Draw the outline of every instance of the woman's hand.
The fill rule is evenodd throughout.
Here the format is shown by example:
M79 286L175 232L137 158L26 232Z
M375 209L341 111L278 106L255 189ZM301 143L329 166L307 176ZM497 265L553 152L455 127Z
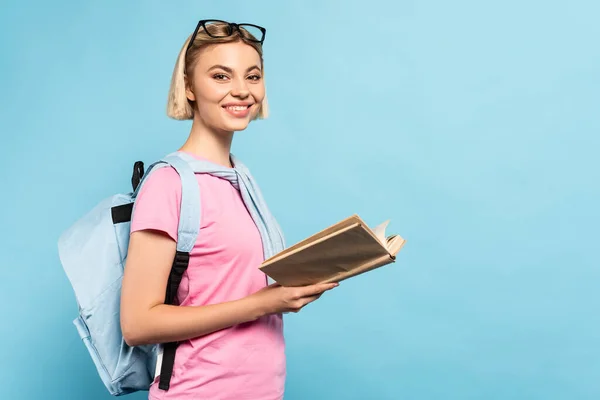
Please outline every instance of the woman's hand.
M291 312L297 313L306 305L316 300L326 291L330 290L339 285L338 283L317 284L313 285L298 287L285 287L276 283L270 285L251 295L254 300L258 302L260 308L267 314Z

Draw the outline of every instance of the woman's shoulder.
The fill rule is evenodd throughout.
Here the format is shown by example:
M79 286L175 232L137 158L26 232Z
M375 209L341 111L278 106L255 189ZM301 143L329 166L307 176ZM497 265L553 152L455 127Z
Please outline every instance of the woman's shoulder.
M181 186L179 176L175 170L170 167L162 167L155 170L151 170L144 180L136 199L131 225L131 232L147 229L159 230L168 233L175 241L177 237L177 231L180 208L181 190Z
M169 166L165 166L147 172L148 175L144 178L143 182L136 199L136 203L159 203L155 205L166 205L165 203L172 205L177 205L181 196L181 180L176 170Z
M180 178L175 169L169 166L160 167L147 172L148 176L144 178L143 184L140 190L140 194L146 190L155 190L181 192L181 183Z

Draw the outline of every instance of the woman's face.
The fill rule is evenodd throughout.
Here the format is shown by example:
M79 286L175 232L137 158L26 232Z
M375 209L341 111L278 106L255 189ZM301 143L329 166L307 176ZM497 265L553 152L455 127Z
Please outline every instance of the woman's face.
M207 127L221 131L231 132L245 129L253 118L258 114L261 103L265 95L265 90L262 74L260 56L254 48L242 42L229 43L213 45L202 49L198 56L192 75L193 81L190 89L188 85L187 95L188 99L195 101L197 116Z

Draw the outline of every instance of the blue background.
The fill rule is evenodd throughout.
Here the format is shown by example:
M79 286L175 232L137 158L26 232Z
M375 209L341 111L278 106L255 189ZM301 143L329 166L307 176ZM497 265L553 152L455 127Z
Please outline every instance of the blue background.
M302 2L4 1L0 17L0 141L3 157L0 179L2 316L0 370L2 399L109 399L72 323L77 313L73 293L58 261L56 243L61 232L104 197L129 189L132 164L138 158L148 163L178 147L188 135L190 123L169 120L165 115L166 96L175 59L183 42L200 18L217 18L258 23L268 28L265 46L266 78L272 116L236 136L233 152L250 166L291 244L355 212L374 225L389 218L390 229L408 240L396 264L349 281L286 321L289 374L286 399L600 399L599 199L600 99L599 3L591 0L555 1L306 1Z

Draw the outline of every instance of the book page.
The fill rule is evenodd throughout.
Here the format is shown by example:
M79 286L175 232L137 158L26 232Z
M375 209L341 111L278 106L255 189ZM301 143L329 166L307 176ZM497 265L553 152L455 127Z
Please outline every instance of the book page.
M387 243L386 236L386 229L390 221L388 220L377 226L372 230L375 235L382 244L382 245L386 246L386 241Z
M399 235L393 235L388 238L387 239L387 246L386 246L391 255L395 257L396 254L401 250L405 243L405 239L404 239Z
M388 220L382 223L373 229L374 234L376 235L378 239L388 250L392 256L395 256L401 249L406 241L399 235L395 234L386 237L386 229L390 221Z

